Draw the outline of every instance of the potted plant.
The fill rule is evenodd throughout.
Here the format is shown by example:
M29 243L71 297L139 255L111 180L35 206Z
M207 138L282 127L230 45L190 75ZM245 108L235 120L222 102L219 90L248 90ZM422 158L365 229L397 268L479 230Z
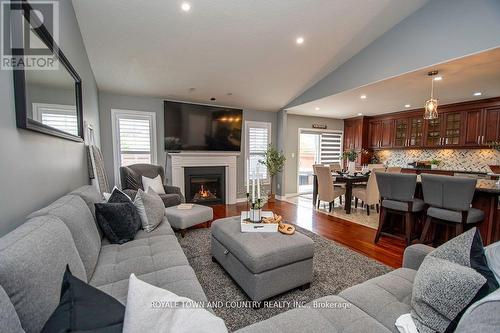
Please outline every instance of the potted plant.
M285 164L286 158L282 151L278 151L273 145L269 145L264 155L264 159L258 162L266 167L271 180L271 184L268 202L275 202L275 193L273 192L274 178L278 173L282 172Z
M350 174L354 174L355 170L355 162L359 154L359 152L353 149L349 150L345 150L342 155L344 160L345 158L348 162L348 171Z
M433 159L430 161L431 169L436 169L439 165L441 163L440 161L436 159Z

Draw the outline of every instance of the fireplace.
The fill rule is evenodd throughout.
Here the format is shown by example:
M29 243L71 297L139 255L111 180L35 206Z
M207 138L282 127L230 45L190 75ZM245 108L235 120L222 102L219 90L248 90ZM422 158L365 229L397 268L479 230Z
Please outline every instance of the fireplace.
M186 202L207 205L222 203L223 205L225 202L225 166L220 166L214 167L184 167L185 187L185 194Z

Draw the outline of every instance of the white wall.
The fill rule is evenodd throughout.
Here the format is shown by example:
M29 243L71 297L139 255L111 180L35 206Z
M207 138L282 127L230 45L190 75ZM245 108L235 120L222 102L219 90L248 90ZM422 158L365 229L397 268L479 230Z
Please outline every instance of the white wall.
M0 232L1 236L25 221L25 217L35 210L47 205L59 197L80 186L89 183L85 148L83 143L79 143L31 131L17 129L15 118L14 93L12 71L0 70L0 157ZM96 129L96 138L99 143L98 93L95 79L89 63L71 1L60 1L60 46L63 51L82 79L83 85L83 101L84 119L93 124Z

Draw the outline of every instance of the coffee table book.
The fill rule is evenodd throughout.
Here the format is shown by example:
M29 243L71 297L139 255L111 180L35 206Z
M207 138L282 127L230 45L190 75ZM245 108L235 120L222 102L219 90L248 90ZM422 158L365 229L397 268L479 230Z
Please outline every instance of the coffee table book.
M251 222L248 217L250 213L247 211L241 211L241 232L264 232L269 233L274 232L278 232L278 223L261 223ZM273 211L262 211L261 215L263 219L264 218L269 217L273 217Z

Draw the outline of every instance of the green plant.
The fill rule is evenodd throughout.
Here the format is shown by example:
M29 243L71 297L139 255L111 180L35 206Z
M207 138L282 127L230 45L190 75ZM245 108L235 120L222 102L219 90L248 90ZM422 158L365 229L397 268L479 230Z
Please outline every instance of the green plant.
M359 152L353 149L350 150L348 150L344 151L342 155L344 159L346 159L351 162L357 161L356 160L359 154Z
M286 158L282 151L280 151L272 145L269 145L264 155L264 159L260 160L259 159L259 163L265 166L269 175L271 179L271 188L270 192L273 193L274 178L278 173L282 172L285 164Z
M500 151L500 141L490 141L492 142L488 142L487 144L490 148L495 149L499 151Z
M433 165L439 166L438 165L442 162L439 160L435 159L431 159L430 164Z

